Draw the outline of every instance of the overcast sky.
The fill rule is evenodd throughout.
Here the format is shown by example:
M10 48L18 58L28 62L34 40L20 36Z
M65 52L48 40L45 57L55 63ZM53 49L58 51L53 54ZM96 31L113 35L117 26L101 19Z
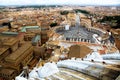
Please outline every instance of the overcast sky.
M70 4L75 5L118 5L118 3L120 7L120 0L0 0L0 5L34 5L38 4L39 5L47 5L62 4L67 4L72 5Z

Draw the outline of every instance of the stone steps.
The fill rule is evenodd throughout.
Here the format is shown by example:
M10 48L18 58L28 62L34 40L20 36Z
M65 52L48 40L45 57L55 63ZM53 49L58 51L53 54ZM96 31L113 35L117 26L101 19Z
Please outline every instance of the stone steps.
M47 80L59 80L59 79L55 77L52 75L44 79Z
M55 74L45 78L47 80L99 80L95 78L87 75L79 72L77 71L72 70L64 68L59 68L60 71L57 73L55 73Z
M77 77L79 77L79 79L84 80L99 80L96 78L83 73L70 69L62 68L60 68L61 71L65 71L70 73Z

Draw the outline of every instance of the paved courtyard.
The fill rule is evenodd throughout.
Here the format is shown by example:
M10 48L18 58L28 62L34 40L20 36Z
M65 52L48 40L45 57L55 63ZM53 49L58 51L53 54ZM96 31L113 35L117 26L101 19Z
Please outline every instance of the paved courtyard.
M92 36L94 33L90 32L84 27L80 26L80 18L78 14L76 17L76 22L75 27L70 27L69 30L60 30L56 32L65 36L64 37L66 38L66 40L74 39L74 41L78 41L77 40L79 41L79 39L90 40L90 42L94 43L95 42Z
M65 40L75 39L73 40L80 39L89 40L94 43L94 40L92 36L94 33L90 32L85 28L81 26L78 26L74 27L70 27L70 29L68 30L61 30L56 32L65 36L64 37L67 39Z

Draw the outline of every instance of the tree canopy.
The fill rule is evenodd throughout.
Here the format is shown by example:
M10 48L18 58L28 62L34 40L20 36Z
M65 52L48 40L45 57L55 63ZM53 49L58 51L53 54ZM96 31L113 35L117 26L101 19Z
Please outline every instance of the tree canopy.
M66 15L70 12L68 11L61 11L60 14L62 15Z
M85 14L89 14L91 13L85 10L77 9L73 10L77 13L80 12Z
M50 24L50 27L54 27L58 25L56 24L58 23L54 22Z
M114 28L120 28L120 16L105 16L101 19L97 21L99 22L103 23L102 22L110 24L111 27Z

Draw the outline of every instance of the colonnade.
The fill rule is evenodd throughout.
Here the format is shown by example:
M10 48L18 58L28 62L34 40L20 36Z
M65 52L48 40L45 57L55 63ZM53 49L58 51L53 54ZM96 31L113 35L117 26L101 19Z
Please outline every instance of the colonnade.
M62 40L66 41L75 42L85 42L92 43L93 42L92 39L79 38L72 36L74 37L64 37L64 35ZM92 32L94 34L98 34L100 36L106 33L104 30L97 28L89 26L85 21L84 23L85 27L87 31ZM66 27L62 26L55 29L57 31L65 30L65 28ZM106 43L108 39L101 41L101 44L105 44Z
M78 38L71 38L67 37L62 39L65 41L76 42L86 42L91 43L91 40L90 39Z

